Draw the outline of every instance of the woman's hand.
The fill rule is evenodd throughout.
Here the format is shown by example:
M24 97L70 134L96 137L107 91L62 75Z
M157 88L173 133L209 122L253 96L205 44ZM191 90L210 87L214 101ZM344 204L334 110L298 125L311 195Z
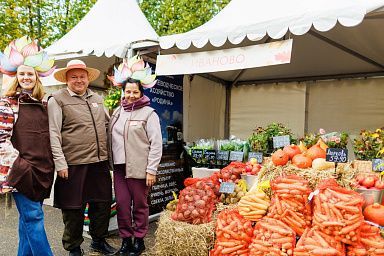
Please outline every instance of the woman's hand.
M156 175L150 174L151 173L146 173L146 185L150 187L153 186L156 181Z

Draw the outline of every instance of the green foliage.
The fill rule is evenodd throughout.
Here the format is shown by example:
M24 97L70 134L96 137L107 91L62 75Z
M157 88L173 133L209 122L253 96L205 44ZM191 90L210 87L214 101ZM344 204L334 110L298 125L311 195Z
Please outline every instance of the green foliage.
M381 128L376 130L377 131L362 130L359 137L354 140L354 144L353 146L355 155L358 160L371 160L377 158L384 158L384 127Z
M346 148L348 143L349 136L348 133L344 132L334 132L328 133L323 129L319 129L319 133L311 133L305 134L304 138L301 139L304 143L307 148L309 148L317 143L320 138L321 138L326 145L330 148Z
M274 149L273 146L273 137L278 136L290 135L290 140L293 145L297 141L291 130L280 123L272 123L265 127L266 128L261 127L257 127L249 138L248 141L251 151L257 152L261 152L265 155L268 155L272 153Z
M152 26L159 35L166 35L186 32L199 26L205 23L215 15L231 1L229 0L198 0L194 1L188 0L142 0L140 6L143 12Z
M121 89L116 87L115 85L108 90L108 93L104 100L104 105L110 110L112 110L117 107L120 103L121 95L122 95L122 91Z
M40 39L41 46L45 47L51 44L55 41L63 36L81 20L97 0L20 0L16 1L12 0L0 0L0 33L2 36L0 40L0 50L4 49L7 44L12 40L20 37L24 35L28 35L32 38Z

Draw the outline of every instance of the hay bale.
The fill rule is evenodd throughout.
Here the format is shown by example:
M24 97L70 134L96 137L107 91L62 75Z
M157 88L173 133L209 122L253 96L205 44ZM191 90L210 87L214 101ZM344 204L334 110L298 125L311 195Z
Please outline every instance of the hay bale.
M332 168L326 170L318 171L311 168L301 169L291 164L284 166L275 166L271 163L264 166L258 175L259 183L268 180L272 180L280 176L285 175L294 174L300 176L309 181L309 185L311 189L315 189L320 182L325 179L332 178L336 179L336 180L340 186L350 189L354 189L354 178L359 171L351 166L353 165L350 163L343 164L339 163L336 169ZM269 191L264 191L269 194L271 193L270 189Z
M174 221L171 217L172 212L166 210L161 213L157 229L155 233L155 243L154 254L160 256L207 256L210 249L212 249L214 244L215 222L213 221L205 224L195 225L184 222Z

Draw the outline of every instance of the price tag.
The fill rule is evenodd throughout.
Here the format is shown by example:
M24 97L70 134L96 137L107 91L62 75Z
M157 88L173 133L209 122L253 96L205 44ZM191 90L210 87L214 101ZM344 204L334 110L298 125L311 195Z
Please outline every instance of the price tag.
M372 159L372 170L376 172L380 172L384 171L384 159Z
M226 193L230 194L234 192L235 188L235 183L231 182L222 182L220 186L219 191L221 193Z
M203 150L201 149L192 149L191 151L191 155L194 160L199 163L200 163L203 157Z
M216 151L214 150L205 150L204 153L204 159L205 159L207 163L211 164L215 164L216 160Z
M218 166L219 165L227 165L227 164L229 160L229 151L217 151L216 156Z
M330 162L341 163L346 163L348 160L348 151L347 149L333 148L327 148L326 153L326 161Z
M286 136L277 136L273 137L273 147L275 148L279 148L283 147L287 145L290 145L290 136L288 135L284 135Z
M243 161L244 153L245 152L237 151L230 151L229 160L230 161L238 161L242 162Z
M259 152L249 152L248 155L248 160L249 162L251 158L255 158L256 159L258 163L262 163L263 159L263 153Z

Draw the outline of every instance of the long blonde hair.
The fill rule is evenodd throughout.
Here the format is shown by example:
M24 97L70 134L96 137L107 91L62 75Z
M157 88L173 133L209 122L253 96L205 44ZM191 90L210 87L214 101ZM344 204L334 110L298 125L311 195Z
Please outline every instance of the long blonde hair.
M35 85L32 91L32 95L31 96L41 101L43 98L45 94L42 83L36 71L35 69L36 81ZM21 88L22 89L18 82L17 76L15 76L15 77L11 84L7 90L4 95L9 97L13 97L15 96L17 92L21 92Z

